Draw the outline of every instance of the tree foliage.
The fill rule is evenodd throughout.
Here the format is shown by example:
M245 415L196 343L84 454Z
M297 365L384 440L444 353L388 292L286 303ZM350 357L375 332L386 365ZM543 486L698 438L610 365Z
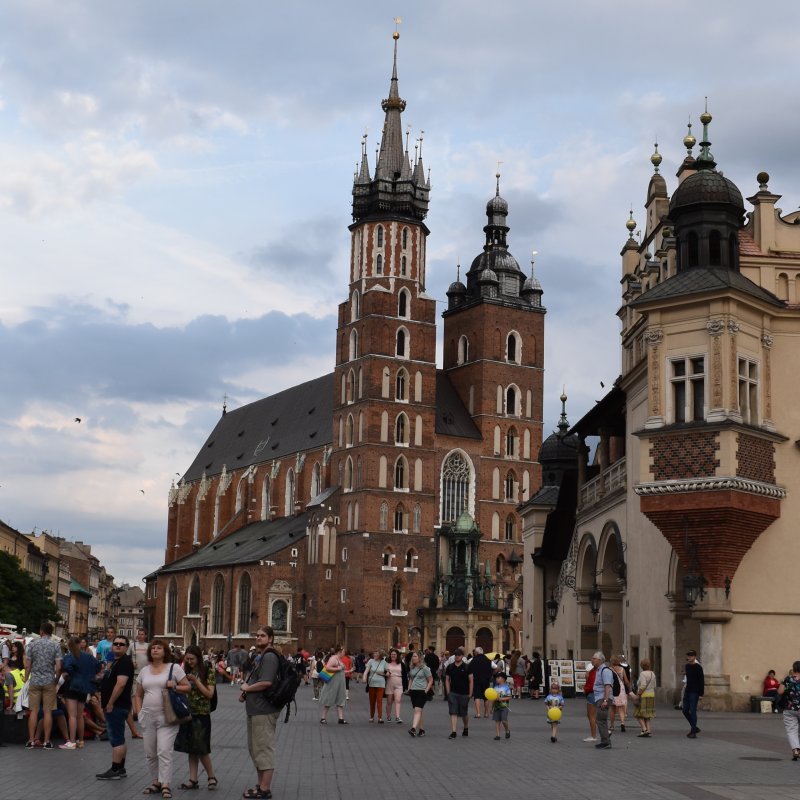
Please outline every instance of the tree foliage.
M45 588L42 584L23 569L19 558L7 552L0 552L0 621L17 625L18 632L25 628L30 632L37 632L43 620L55 621L61 618L54 601L49 585Z

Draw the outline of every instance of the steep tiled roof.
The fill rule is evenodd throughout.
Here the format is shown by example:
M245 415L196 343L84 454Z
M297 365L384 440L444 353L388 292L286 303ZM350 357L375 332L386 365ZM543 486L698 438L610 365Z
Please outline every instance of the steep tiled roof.
M437 369L436 396L436 434L450 436L478 439L482 438L478 429L445 372Z
M260 561L292 544L303 540L311 513L307 512L296 517L282 518L272 521L257 521L221 539L211 542L195 552L171 563L157 571L162 574L213 567L253 563Z
M630 304L633 308L656 301L695 294L733 290L741 292L773 305L784 307L785 303L770 292L754 283L739 272L722 267L694 267L680 272L650 289Z
M208 477L219 474L224 466L231 470L269 461L286 455L324 446L332 442L333 372L323 376L233 410L222 416L194 461L182 478L187 482L199 479L204 471Z

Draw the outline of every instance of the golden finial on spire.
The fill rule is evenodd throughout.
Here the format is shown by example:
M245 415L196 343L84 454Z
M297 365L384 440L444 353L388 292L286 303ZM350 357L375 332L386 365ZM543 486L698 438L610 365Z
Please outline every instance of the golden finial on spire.
M400 16L396 16L393 21L395 25L395 30L392 35L392 36L395 41L399 39L400 35L398 30L398 26L402 23L402 19Z
M700 116L700 120L705 126L712 121L712 115L708 111L708 99L706 95L705 99L705 103L704 112Z
M692 156L692 150L696 143L696 138L692 134L692 125L689 117L687 136L686 135L683 140L683 143L687 150L688 156Z
M655 150L650 159L653 165L655 173L658 174L659 170L659 167L662 162L662 155L658 151L658 142L656 141L654 146Z
M495 163L497 163L497 169L495 177L496 177L496 196L500 197L499 196L500 169L501 165L505 162L499 160Z
M629 218L626 222L625 225L629 233L629 238L632 239L634 238L634 232L637 226L637 222L634 220L633 215L632 209L631 207Z

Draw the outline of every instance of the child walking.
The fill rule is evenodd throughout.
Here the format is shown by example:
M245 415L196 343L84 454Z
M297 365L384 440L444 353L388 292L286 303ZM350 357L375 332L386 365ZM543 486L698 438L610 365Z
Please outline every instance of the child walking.
M554 681L551 684L549 693L546 697L544 702L548 711L555 708L561 711L564 705L564 699L560 691L560 687L558 683ZM548 713L548 721L551 727L551 735L550 739L551 743L557 742L557 732L559 721L551 719Z
M510 739L510 731L508 721L509 705L511 697L511 690L506 681L506 674L500 671L495 677L495 687L498 697L494 702L493 713L493 718L495 722L495 730L496 734L494 740L496 741L501 739L500 733L502 724L505 731L505 738Z

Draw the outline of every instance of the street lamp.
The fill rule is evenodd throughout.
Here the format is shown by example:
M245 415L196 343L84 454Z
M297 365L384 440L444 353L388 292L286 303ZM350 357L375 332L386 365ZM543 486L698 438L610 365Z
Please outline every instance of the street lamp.
M687 558L687 572L683 578L683 593L686 604L691 608L700 600L704 598L707 581L700 568L696 545L689 536L689 521L688 516L684 516L685 540L684 545Z
M703 599L705 594L704 588L707 582L702 573L689 572L683 578L683 584L684 600L689 607L693 607L698 601Z
M546 605L547 616L550 623L554 624L558 615L559 607L559 602L555 598L551 587L551 596Z
M591 612L596 618L599 614L602 600L602 595L596 583L596 581L588 594L588 598Z

